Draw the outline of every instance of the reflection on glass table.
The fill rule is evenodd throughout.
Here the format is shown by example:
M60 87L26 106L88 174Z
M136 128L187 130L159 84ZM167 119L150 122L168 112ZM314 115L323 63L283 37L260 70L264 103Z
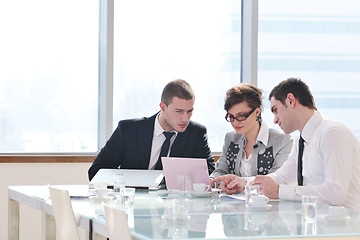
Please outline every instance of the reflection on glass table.
M329 205L318 202L316 221L311 223L303 220L301 202L269 200L271 207L263 211L253 211L245 206L244 200L237 200L221 197L217 192L207 197L198 198L164 190L156 191L136 190L133 207L125 210L132 236L137 239L200 239L204 238L219 239L236 239L244 237L290 239L296 237L326 237L335 236L343 238L355 239L360 236L360 212L346 210L345 214L343 219L329 220ZM103 203L118 208L124 208L119 198L103 201L92 201L85 196L72 198L72 203L75 214L80 217L80 222L91 222L91 229L98 234L107 237L106 223L104 216ZM29 205L51 214L51 207L46 186L18 186L9 188L9 199ZM72 196L74 186L66 186ZM10 217L13 213L10 208L9 215L10 222L14 221ZM78 225L87 229L87 225Z
M289 238L309 236L322 236L326 237L341 234L341 236L360 236L360 213L347 211L347 218L342 222L334 222L327 220L329 204L319 203L318 208L318 214L315 222L311 223L305 221L302 216L302 206L301 202L271 200L268 204L272 206L262 211L253 211L245 206L244 201L240 200L234 200L219 197L217 193L205 198L196 198L180 195L175 192L168 192L163 190L159 192L144 192L138 191L135 197L133 213L133 232L140 235L146 239L167 239L178 238L187 239L206 238L219 239L244 237L269 238L267 237ZM182 221L177 221L172 215L174 211L173 204L175 199L187 199L187 217L182 219Z

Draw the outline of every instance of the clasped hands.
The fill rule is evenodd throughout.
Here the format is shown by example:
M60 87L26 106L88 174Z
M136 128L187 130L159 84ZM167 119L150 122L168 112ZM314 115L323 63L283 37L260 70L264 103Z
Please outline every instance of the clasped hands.
M214 183L220 182L219 188L220 187L222 191L226 192L228 194L232 194L242 192L247 184L247 180L243 178L232 174L228 174L226 175L220 176L210 181L211 185L216 184ZM260 194L261 193L270 198L274 199L278 199L279 197L279 186L271 177L263 175L257 175L254 180L249 183L251 185L259 185Z

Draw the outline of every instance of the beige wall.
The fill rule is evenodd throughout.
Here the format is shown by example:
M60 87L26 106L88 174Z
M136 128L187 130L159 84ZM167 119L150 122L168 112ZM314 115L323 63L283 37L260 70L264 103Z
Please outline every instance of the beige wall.
M8 194L7 192L8 186L25 185L36 185L57 184L61 185L72 184L88 184L87 171L91 164L92 163L0 163L0 240L4 240L8 239ZM37 239L42 239L41 224L41 212L20 204L20 240Z

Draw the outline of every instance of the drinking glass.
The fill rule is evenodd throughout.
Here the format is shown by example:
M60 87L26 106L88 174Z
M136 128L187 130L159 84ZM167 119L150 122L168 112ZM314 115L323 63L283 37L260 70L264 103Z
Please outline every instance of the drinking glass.
M173 199L173 218L174 222L181 224L183 224L187 222L189 215L189 207L190 207L189 203L189 199Z
M120 190L120 194L121 204L122 208L127 209L132 208L133 206L134 199L135 193L135 188L121 188Z
M190 176L186 175L178 175L178 185L180 193L187 194L191 189L191 181Z
M96 196L96 192L94 184L90 183L88 185L88 194L89 198L95 197Z
M305 221L313 222L316 221L317 203L317 196L302 196L302 207L303 217Z
M248 185L246 186L245 187L245 205L247 206L252 205L252 197L254 196L258 196L259 194L259 186L257 185Z
M305 235L317 235L317 228L316 221L302 221L302 234Z
M126 176L123 174L117 173L113 175L114 191L114 192L117 196L120 195L120 190L123 188L125 188L126 182Z

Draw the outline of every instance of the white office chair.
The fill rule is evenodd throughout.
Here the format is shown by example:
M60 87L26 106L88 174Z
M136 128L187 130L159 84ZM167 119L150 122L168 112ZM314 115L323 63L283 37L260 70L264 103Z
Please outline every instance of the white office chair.
M69 195L68 190L59 189L49 186L49 190L55 219L56 229L56 234L57 240L80 240L79 234Z
M112 240L131 240L131 237L129 228L128 223L125 212L119 209L116 209L106 205L103 205L105 213L106 223L109 235L109 239Z

